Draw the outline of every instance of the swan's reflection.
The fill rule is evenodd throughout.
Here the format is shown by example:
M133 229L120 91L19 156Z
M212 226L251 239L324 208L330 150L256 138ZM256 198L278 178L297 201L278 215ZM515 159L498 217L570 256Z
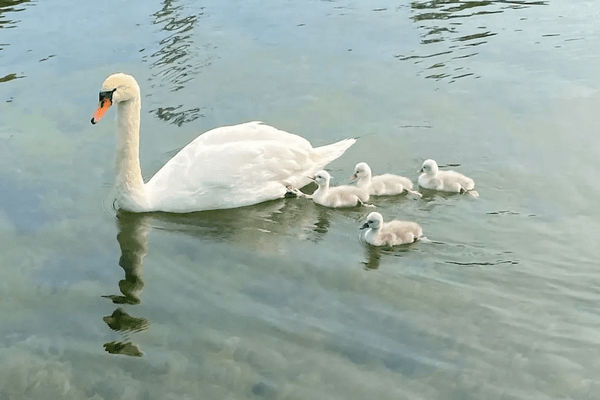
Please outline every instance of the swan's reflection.
M148 227L146 222L149 216L145 214L136 214L124 212L118 212L117 221L119 231L117 238L121 251L119 266L124 270L125 278L119 281L120 295L108 295L103 297L111 299L116 304L124 304L135 305L141 302L140 295L144 285L141 274L143 265L143 260L147 252L147 239ZM147 319L131 316L119 307L109 316L105 316L103 320L111 330L121 333L126 341L130 334L147 329L148 323ZM130 341L114 342L104 343L105 350L112 354L121 354L133 356L142 356L140 348Z
M102 296L119 305L110 316L104 316L103 320L110 329L122 335L123 340L104 343L105 350L112 354L123 354L133 356L142 356L142 350L131 341L134 334L146 330L150 321L134 315L123 307L140 304L144 284L142 276L143 262L148 249L148 234L151 229L165 230L197 237L203 240L220 241L227 241L236 246L243 246L262 251L278 251L280 246L291 239L318 241L323 239L329 228L331 210L314 204L310 199L282 199L237 209L208 211L185 214L151 213L139 214L122 211L117 212L117 223L119 231L117 238L121 252L119 263L125 275L118 285L120 294Z

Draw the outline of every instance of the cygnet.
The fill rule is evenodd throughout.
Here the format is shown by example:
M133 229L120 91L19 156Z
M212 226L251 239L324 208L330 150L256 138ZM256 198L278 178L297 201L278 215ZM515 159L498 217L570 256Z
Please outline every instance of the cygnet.
M364 232L362 236L365 241L371 245L378 246L390 245L391 246L412 243L418 239L423 238L423 232L421 227L415 222L403 221L395 220L385 223L381 214L377 212L371 212L367 217L365 224L360 229Z
M369 200L369 195L367 191L353 186L349 186L345 185L333 187L329 187L330 180L331 178L329 173L323 170L316 173L313 179L318 184L318 189L311 196L315 203L328 207L338 208L339 207L351 207L361 205L372 206L364 203Z
M430 189L439 191L463 193L467 192L473 196L478 198L479 194L474 190L475 186L475 183L473 179L469 178L462 174L455 171L439 171L436 161L428 158L417 172L422 172L418 179L418 185L426 189Z
M372 176L372 171L368 164L361 162L356 165L354 174L351 177L351 179L358 179L356 185L358 188L362 188L368 191L370 195L397 195L406 192L422 197L421 193L412 190L413 185L409 178L391 174L385 174L376 176Z

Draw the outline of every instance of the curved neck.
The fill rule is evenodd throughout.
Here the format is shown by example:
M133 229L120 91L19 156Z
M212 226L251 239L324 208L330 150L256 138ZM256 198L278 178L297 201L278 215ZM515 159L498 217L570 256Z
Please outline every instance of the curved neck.
M365 233L365 240L369 241L374 239L379 233L381 229L381 225L377 228L368 228L366 232Z
M326 183L321 184L323 185L318 185L318 187L312 195L314 197L315 195L318 196L326 194L329 188L329 186L328 182Z
M141 102L138 96L131 100L120 102L117 105L118 133L118 142L116 152L116 183L118 204L120 208L131 211L148 211L149 206L141 171L139 160L139 148L140 114Z
M371 181L371 175L369 174L370 175L360 177L357 182L356 185L357 187L362 188L366 188L370 185Z

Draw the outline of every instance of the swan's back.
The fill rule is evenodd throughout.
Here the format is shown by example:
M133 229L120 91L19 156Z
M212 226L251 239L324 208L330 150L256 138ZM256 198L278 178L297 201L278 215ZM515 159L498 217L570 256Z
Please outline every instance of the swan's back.
M243 124L216 128L201 135L185 147L170 160L151 178L146 187L149 193L153 209L162 211L179 212L239 207L277 198L283 197L287 191L286 187L301 188L310 182L309 176L340 156L354 143L355 139L349 139L314 149L308 140L301 137L258 122L250 122Z

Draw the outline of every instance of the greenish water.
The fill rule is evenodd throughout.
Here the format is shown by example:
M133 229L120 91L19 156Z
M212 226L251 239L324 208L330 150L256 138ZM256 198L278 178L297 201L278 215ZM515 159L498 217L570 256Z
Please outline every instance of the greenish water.
M0 2L0 399L556 399L594 399L600 391L600 330L599 213L600 126L597 117L600 95L600 5L593 1L431 2L270 1L204 2L190 1L91 3L62 0L58 2ZM358 229L369 209L328 210L305 199L284 199L244 208L182 215L117 213L112 207L115 130L111 115L93 128L89 123L103 79L117 70L136 76L143 95L141 158L143 173L148 178L177 151L200 133L217 126L256 120L302 135L318 146L350 136L361 139L328 168L336 183L346 183L356 162L367 161L375 173L391 172L415 178L423 159L432 158L475 179L480 196L477 201L463 196L388 197L372 200L384 217L419 221L431 242L391 249L368 249L357 240Z

